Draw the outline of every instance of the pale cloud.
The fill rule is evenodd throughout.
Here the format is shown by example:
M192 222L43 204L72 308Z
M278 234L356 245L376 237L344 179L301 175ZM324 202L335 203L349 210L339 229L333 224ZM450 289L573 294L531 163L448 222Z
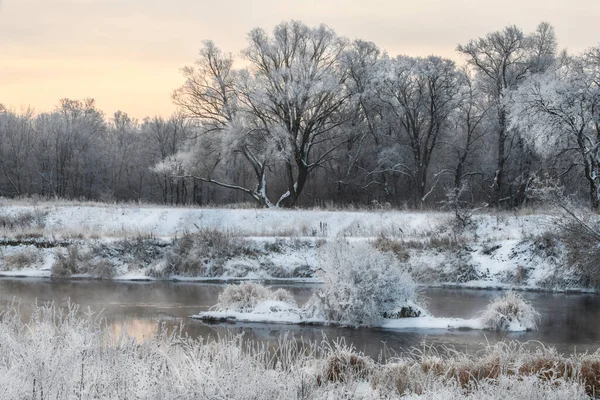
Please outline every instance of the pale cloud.
M60 97L94 97L106 112L122 109L139 117L156 114L167 115L173 111L169 94L182 83L180 68L192 62L203 39L212 39L226 51L238 54L245 45L245 34L257 25L269 30L281 20L298 19L312 25L323 22L335 29L341 35L373 41L392 54L402 53L416 55L438 54L460 60L454 50L456 45L512 23L530 32L542 19L555 25L560 45L576 52L596 44L600 37L600 3L596 0L506 0L501 4L496 0L410 0L285 0L222 1L188 0L0 0L0 89L0 101L17 107L30 104L39 110L51 109Z

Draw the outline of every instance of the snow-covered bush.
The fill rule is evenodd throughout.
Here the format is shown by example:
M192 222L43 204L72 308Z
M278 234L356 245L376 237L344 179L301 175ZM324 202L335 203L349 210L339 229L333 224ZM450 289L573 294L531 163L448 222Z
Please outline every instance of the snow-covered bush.
M218 295L218 302L214 309L221 311L251 312L255 310L256 306L260 303L268 300L272 300L290 305L297 308L296 303L292 295L284 289L279 289L272 291L262 285L250 282L237 285L228 285L223 292Z
M85 268L85 272L93 277L103 279L111 279L115 276L116 272L115 267L111 262L105 259L94 259L87 262L84 267Z
M284 289L280 288L271 293L271 297L273 300L280 301L285 303L292 304L296 305L297 304L294 298L289 291L288 291Z
M127 237L117 241L92 243L90 251L94 258L109 259L116 265L125 265L131 270L153 266L164 259L165 250L169 243L165 241L151 237L138 236L136 237Z
M600 286L600 218L592 213L583 211L573 211L573 214L565 217L559 224L560 229L559 236L564 244L566 251L566 262L573 270L576 281L576 285L598 289Z
M496 299L490 303L483 313L481 317L482 324L486 329L498 331L517 330L536 330L540 315L529 302L525 301L520 294L510 291L505 295Z
M422 312L416 304L417 296L415 283L402 262L390 252L380 252L367 243L349 243L344 240L338 240L322 247L320 255L321 259L321 276L324 282L324 287L315 293L305 308L308 317L320 317L326 320L352 326L367 325L375 325L383 318L391 318L403 316L418 316Z

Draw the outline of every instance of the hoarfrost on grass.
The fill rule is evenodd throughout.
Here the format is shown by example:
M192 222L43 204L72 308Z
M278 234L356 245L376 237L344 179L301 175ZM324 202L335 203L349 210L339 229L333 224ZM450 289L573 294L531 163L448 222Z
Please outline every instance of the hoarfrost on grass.
M117 336L93 311L81 312L75 304L62 307L51 305L34 306L30 321L25 321L16 305L0 313L0 384L2 399L52 398L57 400L87 398L111 399L116 398L141 398L166 400L188 398L266 399L299 398L305 399L338 398L388 399L402 397L432 399L456 398L493 400L510 398L545 399L583 399L600 391L600 353L580 354L568 357L558 354L554 349L541 346L535 348L516 342L500 342L473 356L449 349L442 354L430 346L380 364L340 342L307 343L284 336L274 348L245 339L241 336L217 338L213 341L186 337L178 330L169 333L163 328L154 336L140 342L124 333Z

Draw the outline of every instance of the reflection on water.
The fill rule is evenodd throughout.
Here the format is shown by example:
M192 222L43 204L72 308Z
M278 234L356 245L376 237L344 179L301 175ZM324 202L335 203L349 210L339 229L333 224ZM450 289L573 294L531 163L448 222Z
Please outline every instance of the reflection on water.
M478 331L408 330L397 331L373 329L353 329L330 327L317 327L268 324L209 324L187 318L192 314L209 309L214 303L225 285L158 282L149 283L93 281L67 281L0 279L0 303L2 308L15 299L21 302L20 310L27 316L31 308L31 303L51 301L63 306L68 299L85 309L90 308L95 311L100 311L115 334L125 332L141 340L154 335L159 324L163 324L169 329L175 329L184 323L184 332L191 336L212 337L242 333L249 338L270 341L277 340L286 332L295 337L313 341L321 341L324 335L330 339L344 337L358 349L375 357L384 349L389 353L398 353L423 343L449 346L471 352L479 350L487 343L494 343L504 338L517 339L522 341L537 340L556 347L562 352L572 352L595 351L600 345L600 297L593 295L574 295L543 293L526 293L522 294L542 315L539 331L522 333L503 333ZM475 316L494 298L504 293L500 291L441 289L428 289L423 291L430 311L436 316L469 318ZM291 285L285 286L301 304L307 301L315 287L310 285Z

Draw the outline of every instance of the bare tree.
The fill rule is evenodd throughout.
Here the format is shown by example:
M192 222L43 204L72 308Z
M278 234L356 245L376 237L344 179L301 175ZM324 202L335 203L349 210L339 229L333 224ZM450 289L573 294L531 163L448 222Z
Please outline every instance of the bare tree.
M269 155L266 151L264 131L256 124L251 115L241 113L239 105L239 93L241 73L233 69L233 57L229 54L225 54L211 41L205 41L200 51L200 55L194 66L183 68L186 83L173 93L173 99L186 116L198 122L197 136L190 147L176 157L164 161L158 168L170 172L229 189L240 191L249 195L263 206L273 206L266 194L266 176ZM219 166L227 167L226 163L236 156L241 156L252 169L256 179L254 187L242 185L221 179L215 178L215 172Z
M527 139L532 142L541 153L547 156L554 152L575 154L583 167L583 174L589 185L589 193L592 209L600 209L600 46L589 50L583 56L572 58L564 58L561 64L542 75L532 77L513 95L512 111L514 115L512 123L527 132Z
M262 29L255 29L248 34L249 45L243 54L251 64L250 70L252 77L241 91L241 100L249 112L258 119L282 159L287 190L278 198L276 205L291 207L296 204L312 171L325 163L335 149L348 140L339 127L350 118L345 108L352 94L346 89L347 72L340 59L346 47L346 41L338 36L330 29L323 25L313 28L296 21L278 24L270 38Z
M459 100L455 111L452 116L455 135L448 143L455 153L455 160L453 190L457 193L463 190L464 180L476 174L481 174L481 169L471 171L467 170L469 160L474 154L484 137L487 131L487 127L485 123L485 118L490 108L483 99L483 94L477 88L473 78L469 71L465 69L461 72L460 79L460 87Z
M376 84L377 96L384 106L390 120L388 127L401 145L407 146L412 158L408 160L399 159L388 161L384 169L408 176L414 183L414 200L416 205L420 205L432 191L444 171L436 171L434 184L428 187L428 174L433 155L440 143L441 136L449 130L449 118L457 103L459 86L457 70L453 61L433 56L425 58L416 58L401 56L394 59L384 59L380 65L380 78Z
M509 116L505 100L508 91L516 89L520 83L532 73L543 71L552 61L556 48L556 42L553 29L548 23L542 23L532 35L528 36L515 26L508 26L504 30L490 33L484 37L472 40L465 45L459 45L456 50L466 56L467 62L476 72L481 86L495 110L496 140L497 148L496 169L493 181L494 196L493 200L496 205L501 201L504 192L506 163L511 152L511 146L524 144L517 138L509 138L508 121Z
M200 135L209 136L199 139L196 151L189 152L162 165L206 182L247 193L262 205L291 207L296 204L310 174L315 168L324 165L336 148L347 140L339 128L349 117L344 108L351 96L344 86L347 74L340 59L347 43L325 26L310 28L299 22L292 21L278 25L270 36L260 29L254 29L248 36L249 45L243 53L250 64L249 70L233 71L231 57L223 54L210 42L206 42L195 68L184 69L186 84L174 94L175 102L200 122ZM257 185L253 188L213 178L216 167L233 154L242 156L254 172ZM268 198L267 185L270 180L266 174L282 166L286 190L275 202ZM191 168L200 155L213 159L212 166L204 165L201 173L192 173Z

